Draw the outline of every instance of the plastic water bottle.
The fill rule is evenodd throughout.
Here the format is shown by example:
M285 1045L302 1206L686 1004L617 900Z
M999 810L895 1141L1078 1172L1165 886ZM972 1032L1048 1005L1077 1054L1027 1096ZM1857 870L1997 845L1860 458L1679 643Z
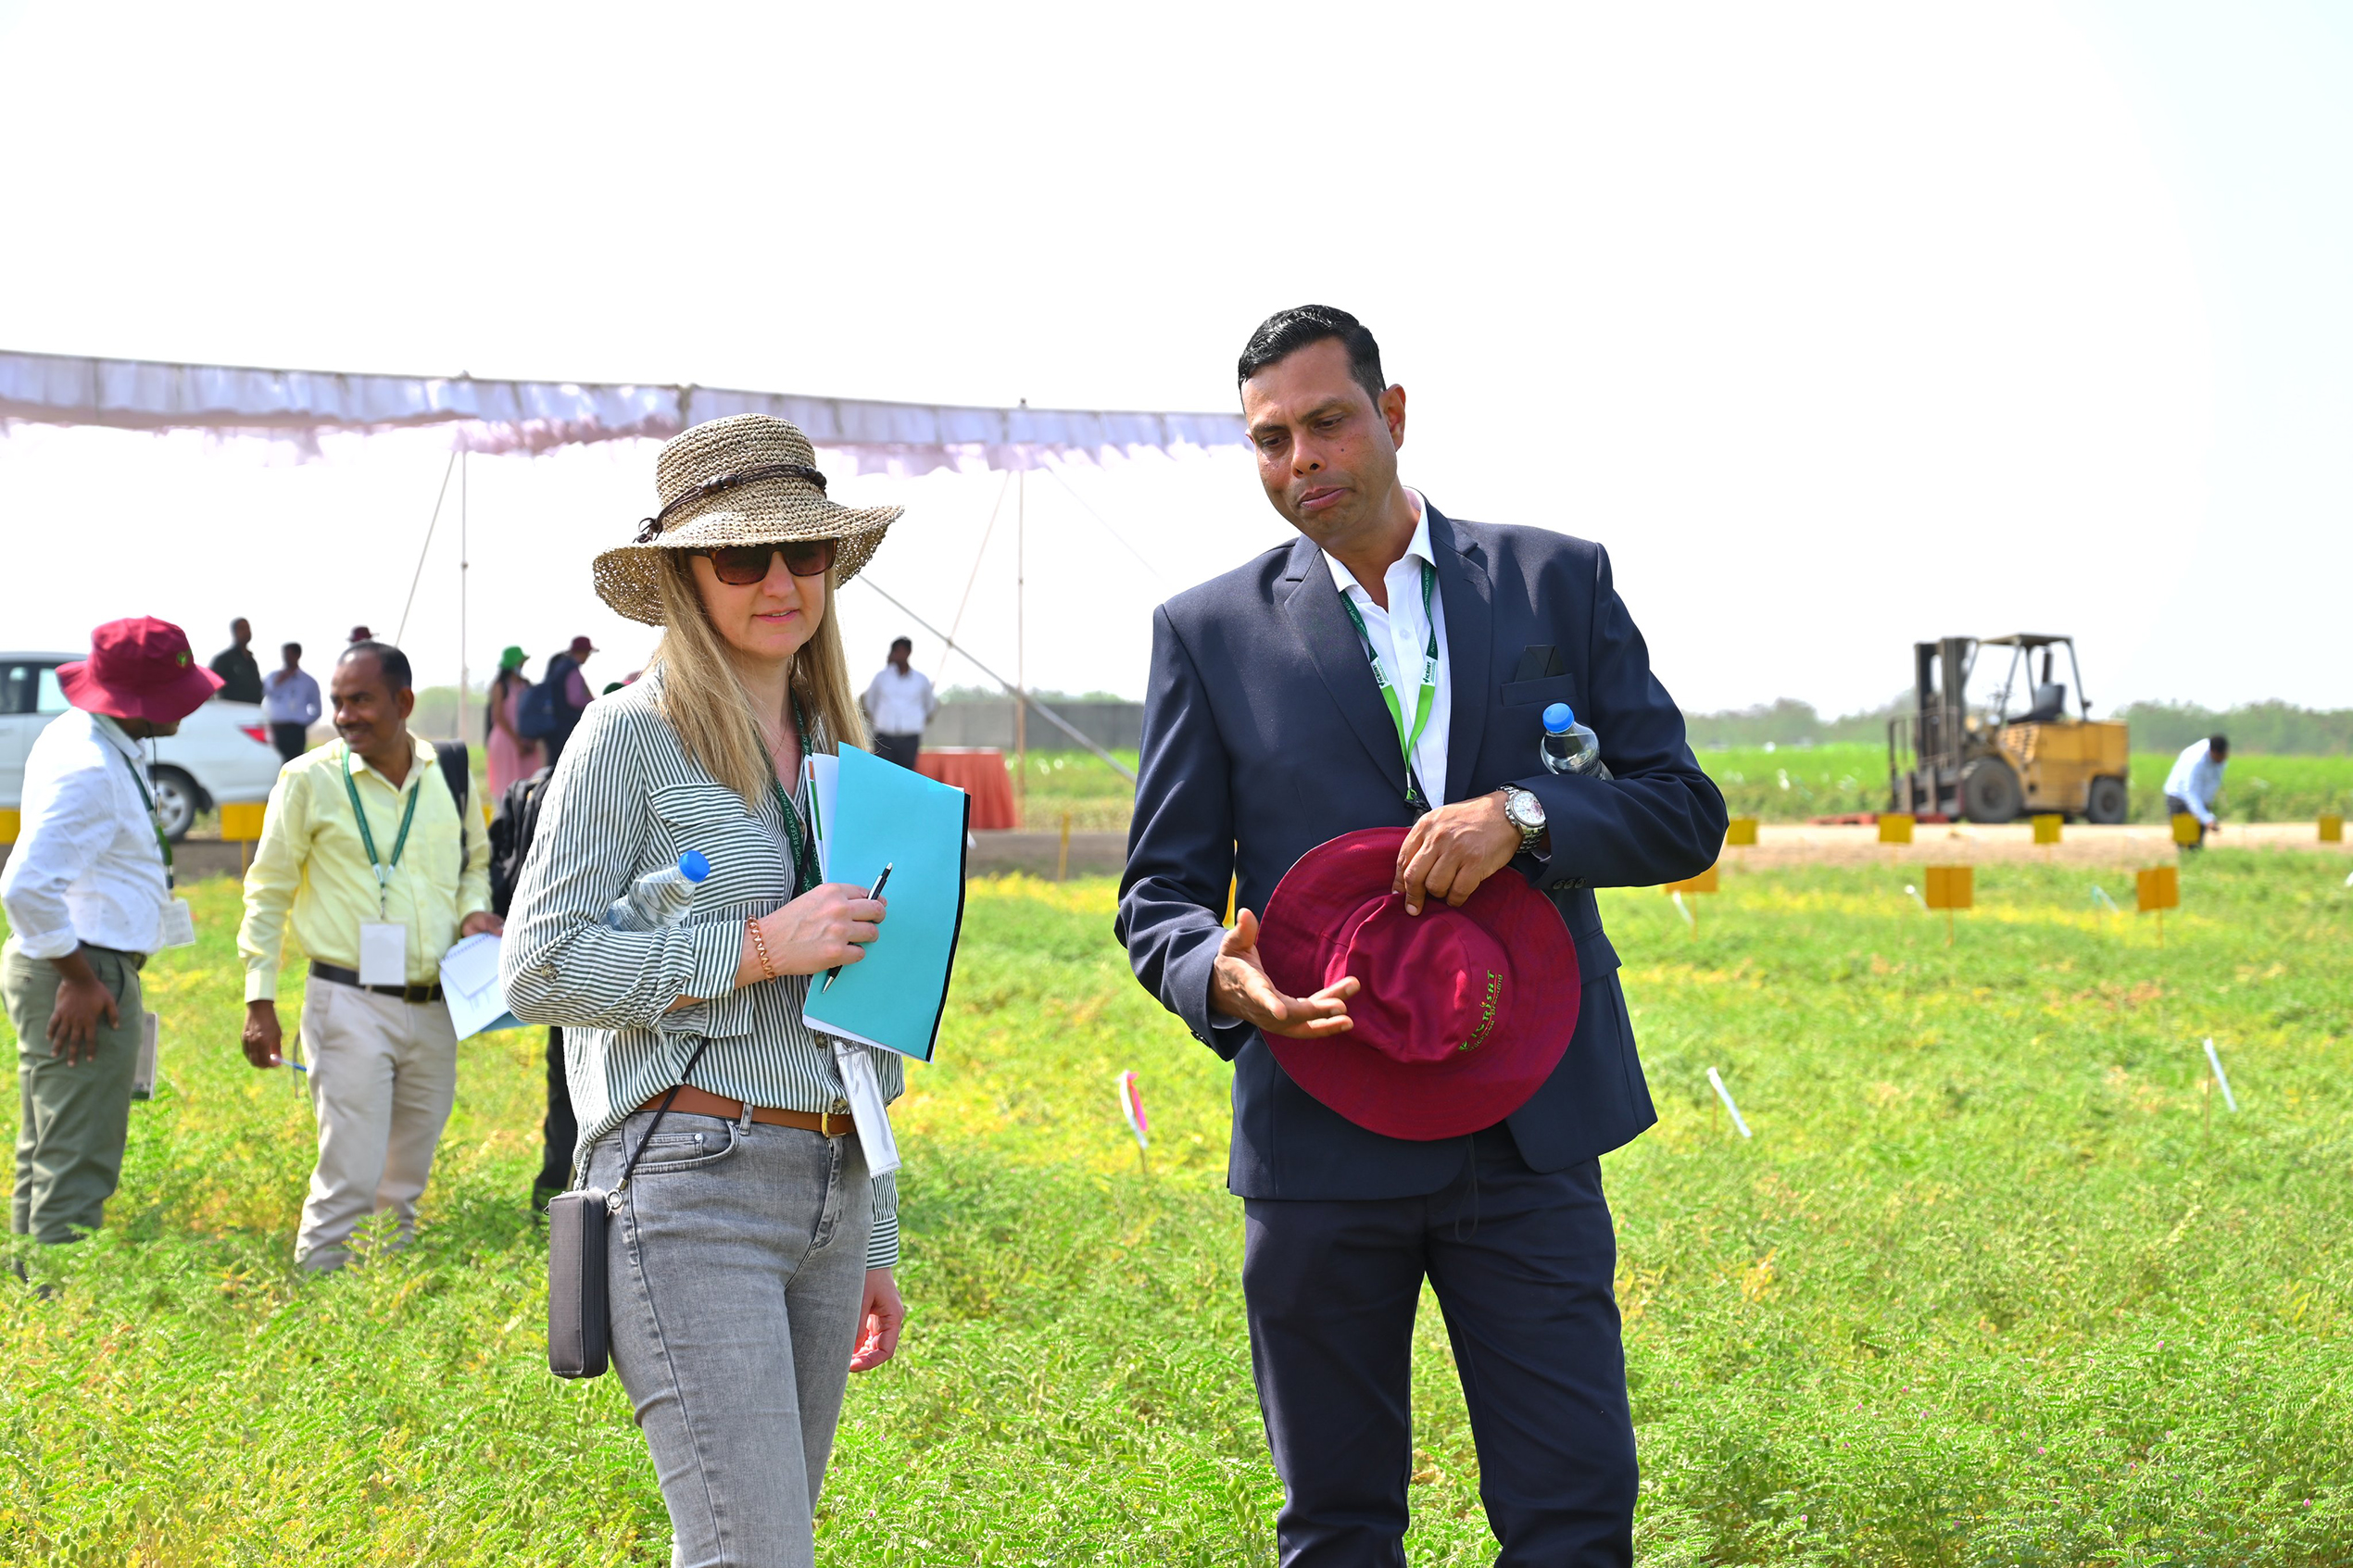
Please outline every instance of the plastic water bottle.
M1601 759L1598 738L1592 729L1577 721L1569 705L1556 702L1544 709L1542 719L1545 733L1540 743L1540 759L1548 771L1557 775L1575 774L1608 779L1613 776Z
M701 852L690 849L681 856L676 867L655 870L637 879L627 897L611 904L607 912L604 922L615 930L643 932L680 923L690 907L697 885L710 875L710 863Z

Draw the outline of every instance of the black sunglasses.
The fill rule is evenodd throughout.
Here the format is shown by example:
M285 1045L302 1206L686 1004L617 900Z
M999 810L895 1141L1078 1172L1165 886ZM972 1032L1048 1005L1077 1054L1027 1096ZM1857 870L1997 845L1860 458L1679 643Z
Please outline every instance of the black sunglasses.
M835 561L839 540L826 538L749 546L698 548L686 552L710 559L714 574L724 583L738 586L757 584L769 574L773 557L782 555L789 573L797 577L821 576L831 569Z

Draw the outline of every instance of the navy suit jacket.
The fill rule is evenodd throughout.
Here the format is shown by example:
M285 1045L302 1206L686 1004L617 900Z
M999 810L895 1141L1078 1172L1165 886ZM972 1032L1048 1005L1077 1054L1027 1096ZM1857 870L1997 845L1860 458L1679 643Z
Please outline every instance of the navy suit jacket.
M1398 1198L1438 1191L1463 1170L1468 1139L1424 1143L1390 1138L1356 1126L1306 1094L1282 1070L1255 1027L1209 1011L1209 985L1230 879L1239 879L1239 906L1263 911L1279 879L1309 848L1358 828L1409 825L1398 736L1319 548L1304 537L1171 599L1157 609L1135 812L1115 928L1140 982L1235 1070L1229 1188L1255 1198ZM1452 705L1445 800L1463 800L1513 782L1542 799L1552 837L1549 862L1520 856L1510 868L1549 897L1577 945L1583 990L1574 1035L1553 1075L1507 1122L1524 1159L1536 1171L1554 1171L1625 1144L1655 1120L1592 888L1678 881L1715 863L1728 822L1721 796L1689 751L1681 714L1651 671L1644 643L1614 587L1606 553L1597 545L1550 532L1448 520L1428 508L1447 631ZM1567 701L1597 734L1613 780L1550 774L1538 760L1543 708Z

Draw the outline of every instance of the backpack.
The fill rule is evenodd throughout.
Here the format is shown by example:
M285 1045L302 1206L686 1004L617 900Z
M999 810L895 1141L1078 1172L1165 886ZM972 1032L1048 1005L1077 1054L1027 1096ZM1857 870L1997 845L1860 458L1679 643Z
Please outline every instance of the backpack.
M461 881L469 856L467 814L471 783L471 759L468 746L463 741L434 741L434 746L437 761L457 809L460 830L459 872Z
M517 708L516 729L525 740L542 740L561 729L563 717L569 708L563 687L575 664L566 654L550 657L542 679L526 690Z
M498 805L489 829L491 851L489 880L494 912L503 920L509 909L535 833L536 818L552 769L544 767L529 777L510 784Z

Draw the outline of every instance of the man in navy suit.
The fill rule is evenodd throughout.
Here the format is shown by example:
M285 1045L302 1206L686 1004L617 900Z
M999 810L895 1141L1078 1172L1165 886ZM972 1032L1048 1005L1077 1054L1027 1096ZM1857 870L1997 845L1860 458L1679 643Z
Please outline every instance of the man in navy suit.
M1397 479L1406 393L1384 383L1373 336L1348 313L1311 305L1270 317L1239 363L1241 401L1267 497L1302 536L1158 608L1136 806L1116 928L1141 983L1235 1070L1229 1188L1246 1201L1244 1283L1257 1386L1286 1499L1277 1523L1285 1568L1402 1564L1413 1452L1409 1404L1410 1329L1425 1276L1438 1294L1463 1382L1501 1564L1629 1563L1637 1472L1614 1286L1615 1241L1597 1161L1655 1121L1592 888L1677 881L1714 863L1728 822L1720 794L1699 769L1598 546L1555 533L1451 520ZM1580 1008L1560 1064L1534 1095L1472 1136L1421 1143L1370 1133L1311 1098L1281 1070L1263 1036L1345 1035L1358 975L1305 997L1281 995L1259 962L1253 914L1301 855L1339 834L1407 825L1393 888L1413 914L1435 897L1459 907L1487 876L1518 874L1551 899L1577 947ZM1611 777L1550 774L1538 758L1543 709L1565 701L1597 733ZM1239 883L1235 927L1219 926L1231 878Z

